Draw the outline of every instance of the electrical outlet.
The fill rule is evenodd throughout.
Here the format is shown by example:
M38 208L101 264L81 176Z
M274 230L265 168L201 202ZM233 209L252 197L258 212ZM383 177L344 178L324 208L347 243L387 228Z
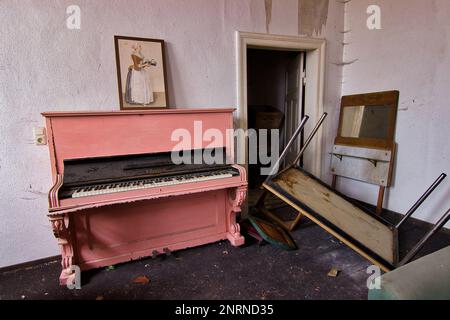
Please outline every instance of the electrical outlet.
M36 145L46 145L47 143L46 132L44 127L35 127L33 131L34 133L34 140Z

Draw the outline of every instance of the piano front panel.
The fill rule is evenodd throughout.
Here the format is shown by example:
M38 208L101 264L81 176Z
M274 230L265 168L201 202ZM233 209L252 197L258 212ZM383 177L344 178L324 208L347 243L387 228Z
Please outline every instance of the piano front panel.
M227 129L233 129L232 111L196 113L184 113L180 112L174 113L128 113L121 115L113 115L109 114L92 116L85 115L73 116L47 116L47 130L49 130L49 137L54 140L48 142L51 150L52 161L56 167L56 173L63 174L63 159L85 158L163 152L173 150L180 142L171 140L172 134L176 129L184 129L191 134L193 141L195 136L194 123L201 120L202 124L202 131L198 131L197 137L200 136L199 145L194 145L176 148L182 150L209 148L218 148L225 147L227 151L227 156L233 159L233 139L225 139ZM203 141L201 136L208 128L222 133L224 140Z
M226 239L235 247L244 243L236 217L245 198L247 186L245 168L233 165L240 175L226 174L214 180L202 180L201 175L194 175L191 169L183 183L169 181L169 186L147 181L142 189L92 195L85 195L93 188L74 190L80 197L72 198L71 188L64 197L58 198L59 182L50 191L50 198L58 200L50 202L49 217L54 234L61 249L62 261L60 285L74 282L74 274L70 271L73 264L80 266L82 270L112 265L152 255L155 249L160 255L166 249L173 251ZM172 131L182 128L189 132L192 138L210 129L221 132L226 139L227 129L233 129L232 109L177 110L169 109L157 111L85 112L43 113L46 118L53 178L56 183L59 177L64 177L64 160L84 158L94 158L124 155L125 156L172 151L179 142L171 140ZM234 160L233 139L206 141L201 139L199 145L186 145L177 149L225 148L229 159ZM70 169L68 169L68 187L83 187L84 180L70 179ZM193 123L202 120L202 132L196 132Z
M161 253L165 247L172 251L220 240L226 238L226 208L227 190L221 190L149 201L143 201L130 204L117 205L109 207L86 210L79 214L72 215L79 266L83 269L107 266L119 262L136 259L152 255L153 249Z

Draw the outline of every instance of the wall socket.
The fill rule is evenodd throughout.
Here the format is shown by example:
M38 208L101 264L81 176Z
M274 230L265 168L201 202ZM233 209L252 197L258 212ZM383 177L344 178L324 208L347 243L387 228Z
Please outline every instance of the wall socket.
M35 127L33 130L34 136L34 140L36 145L45 145L47 144L46 131L44 127Z

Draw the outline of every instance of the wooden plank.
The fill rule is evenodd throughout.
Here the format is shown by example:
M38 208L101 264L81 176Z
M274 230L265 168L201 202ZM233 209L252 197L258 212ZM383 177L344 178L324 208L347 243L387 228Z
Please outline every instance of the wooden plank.
M263 185L267 190L276 195L282 199L292 207L300 212L322 228L356 252L369 261L378 266L385 272L390 272L393 268L382 262L374 258L370 255L365 252L341 235L329 227L322 223L310 213L306 211L283 195L270 186L266 184Z
M285 191L305 206L325 219L340 230L362 244L367 248L392 265L396 264L396 256L395 252L396 244L395 234L392 227L382 222L382 220L371 216L342 197L303 172L294 168L287 171L273 181L278 187ZM295 208L310 218L311 214L307 215L304 209L296 205Z

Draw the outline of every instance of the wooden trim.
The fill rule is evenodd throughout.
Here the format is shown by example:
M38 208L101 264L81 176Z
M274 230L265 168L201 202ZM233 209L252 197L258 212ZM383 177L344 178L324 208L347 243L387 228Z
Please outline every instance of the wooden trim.
M56 256L52 256L35 260L28 261L23 263L16 264L0 268L0 273L4 273L23 269L32 267L46 263L52 262L56 262L59 263L61 259L61 255L54 255Z
M52 119L48 117L45 118L46 125L47 139L47 143L49 147L50 163L51 163L52 177L53 184L57 183L56 182L56 176L59 171L59 170L56 158L56 151L54 138L52 124Z
M127 110L105 111L52 111L40 113L43 117L67 117L90 116L114 116L150 114L171 114L175 113L182 114L209 113L226 113L233 112L237 109L229 107L231 108L207 108L203 109L197 108L180 108L162 109L140 110L133 110L125 109Z

